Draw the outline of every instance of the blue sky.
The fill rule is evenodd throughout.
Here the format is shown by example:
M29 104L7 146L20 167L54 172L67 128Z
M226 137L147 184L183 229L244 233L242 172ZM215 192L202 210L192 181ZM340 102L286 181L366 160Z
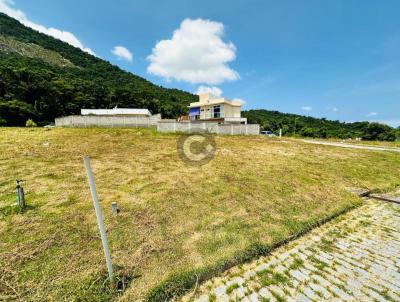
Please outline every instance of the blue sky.
M155 1L117 0L113 1L9 0L0 0L0 9L39 29L53 33L81 48L89 48L98 56L160 85L196 92L200 86L209 87L229 98L243 99L245 109L262 108L345 121L368 120L385 122L394 126L400 126L400 1L322 1L241 1L237 0L201 1Z

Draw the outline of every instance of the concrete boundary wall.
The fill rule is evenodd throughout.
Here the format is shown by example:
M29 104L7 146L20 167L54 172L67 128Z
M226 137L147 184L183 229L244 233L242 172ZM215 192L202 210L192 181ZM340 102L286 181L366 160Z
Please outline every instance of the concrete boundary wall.
M260 132L260 126L257 124L221 124L209 122L187 122L165 121L161 121L157 123L157 131L162 132L188 132L186 133L207 132L225 135L258 135Z
M89 115L85 116L77 115L68 116L55 119L55 125L63 127L157 127L157 122L161 120L160 115L155 115L148 117L122 116L95 116Z
M257 124L219 124L216 122L178 122L174 120L161 120L160 114L149 117L119 116L90 116L72 115L55 119L55 125L61 127L140 127L157 128L157 131L162 132L185 132L189 133L204 132L226 135L258 135L260 131L260 126Z

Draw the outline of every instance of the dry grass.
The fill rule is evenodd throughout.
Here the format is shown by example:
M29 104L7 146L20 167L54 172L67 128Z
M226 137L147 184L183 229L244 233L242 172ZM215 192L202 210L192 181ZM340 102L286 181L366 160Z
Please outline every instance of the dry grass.
M126 301L141 298L151 289L171 274L215 263L256 242L271 243L287 237L307 224L360 201L346 191L345 187L359 187L386 190L399 186L399 173L400 155L391 153L341 149L259 137L216 137L218 149L215 159L203 167L189 167L179 160L176 150L176 135L158 134L150 130L116 129L32 129L0 128L0 300L41 301L103 301L119 298L102 286L106 274L102 251L82 160L84 154L90 154L114 263L118 268L118 273L132 277L134 282L119 300ZM24 213L13 213L11 205L15 203L14 182L16 178L23 178L27 201L31 208ZM117 201L122 211L118 217L111 217L111 201Z

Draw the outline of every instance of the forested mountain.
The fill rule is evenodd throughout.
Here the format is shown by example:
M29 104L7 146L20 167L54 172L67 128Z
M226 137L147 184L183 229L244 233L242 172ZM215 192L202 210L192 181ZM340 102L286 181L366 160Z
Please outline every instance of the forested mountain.
M396 136L400 137L400 128L396 129L383 124L366 122L362 122L346 123L338 121L331 121L324 118L316 118L292 114L282 113L277 111L259 110L250 110L241 113L243 116L248 118L248 123L259 123L262 130L270 130L278 133L281 128L284 135L297 135L306 137L323 138L354 138L359 137L368 140L385 140L392 141L396 139Z
M25 125L26 120L30 118L42 125L54 121L54 117L79 113L81 108L111 108L116 106L123 107L147 108L154 113L162 113L163 117L170 118L176 117L186 112L187 105L191 102L197 101L197 96L177 89L167 89L153 84L145 79L123 70L68 44L33 30L23 25L16 20L0 12L0 125L14 126L19 125Z

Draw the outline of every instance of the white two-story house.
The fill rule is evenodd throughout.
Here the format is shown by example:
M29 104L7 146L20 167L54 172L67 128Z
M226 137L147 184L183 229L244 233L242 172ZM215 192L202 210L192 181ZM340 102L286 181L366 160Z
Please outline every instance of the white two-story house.
M224 123L232 123L247 124L247 119L241 117L241 109L242 103L239 101L234 101L228 100L222 97L215 96L209 93L203 93L199 95L199 102L191 103L189 107L189 119L192 121L200 120L198 121L216 121Z

